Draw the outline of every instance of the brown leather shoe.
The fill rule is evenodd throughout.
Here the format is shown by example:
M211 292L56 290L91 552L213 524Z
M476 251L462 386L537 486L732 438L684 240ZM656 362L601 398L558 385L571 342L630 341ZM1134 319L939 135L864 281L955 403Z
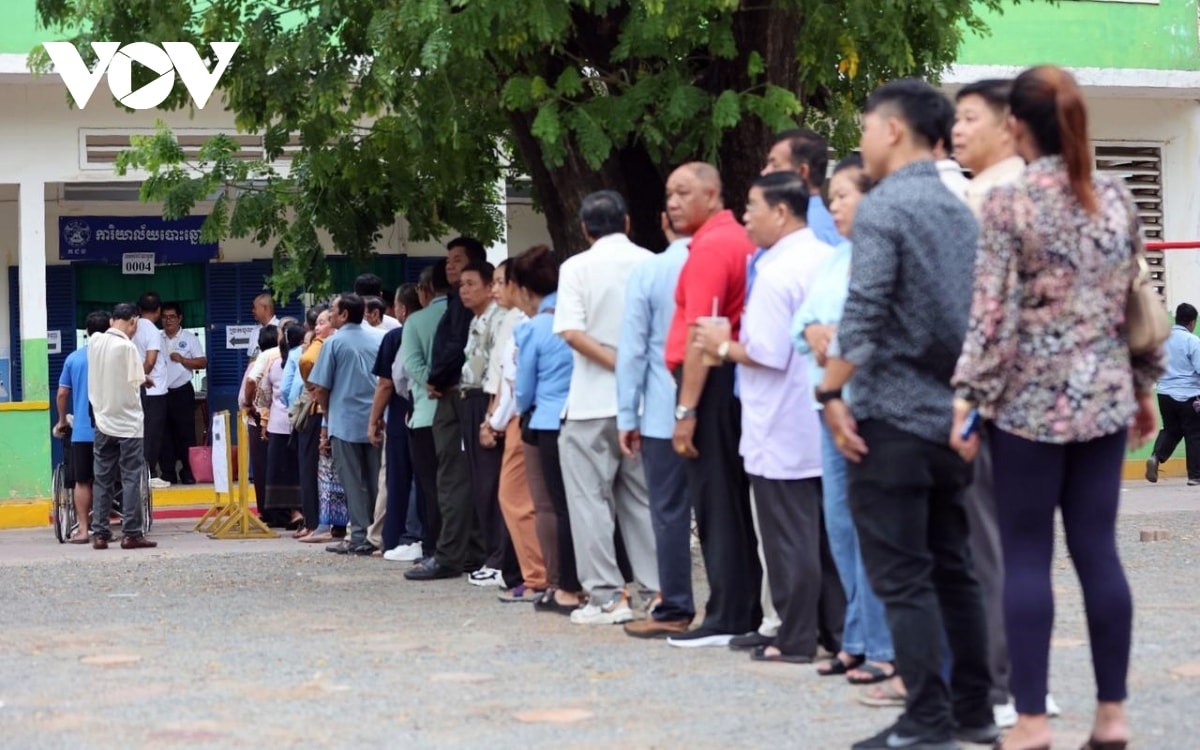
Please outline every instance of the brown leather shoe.
M157 543L146 539L144 536L139 535L137 536L126 536L121 540L121 549L136 549L153 548L157 547Z
M656 620L652 618L647 618L642 620L630 622L624 625L625 634L633 637L646 639L657 638L663 638L688 632L690 621L686 619L672 620Z
M108 548L108 541L106 538L99 536L93 536L92 541L93 549L100 550L104 550Z

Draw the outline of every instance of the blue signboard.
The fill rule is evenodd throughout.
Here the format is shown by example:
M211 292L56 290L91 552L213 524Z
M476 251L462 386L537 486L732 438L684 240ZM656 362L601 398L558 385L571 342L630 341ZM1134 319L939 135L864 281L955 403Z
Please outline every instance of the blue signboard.
M218 243L203 243L200 238L204 216L190 216L175 220L166 220L159 216L61 216L59 220L59 232L60 260L120 263L124 254L136 252L154 252L156 264L205 262L218 256Z

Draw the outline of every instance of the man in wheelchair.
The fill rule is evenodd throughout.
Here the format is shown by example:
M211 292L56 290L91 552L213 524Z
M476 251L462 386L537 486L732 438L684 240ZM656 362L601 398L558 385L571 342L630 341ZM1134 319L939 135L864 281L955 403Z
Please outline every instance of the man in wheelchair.
M89 413L88 394L88 353L86 347L80 347L66 358L56 394L58 421L53 434L64 441L64 463L67 486L73 486L73 499L76 519L84 519L70 530L69 542L75 544L87 544L89 540L87 520L92 507L94 431ZM95 311L88 314L85 324L88 340L96 333L104 333L109 327L109 311Z

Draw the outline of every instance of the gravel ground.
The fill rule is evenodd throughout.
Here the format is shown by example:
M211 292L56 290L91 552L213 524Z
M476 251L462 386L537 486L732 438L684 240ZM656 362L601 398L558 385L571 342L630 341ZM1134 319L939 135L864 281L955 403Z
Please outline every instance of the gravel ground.
M576 627L563 618L497 602L494 589L480 590L458 581L415 584L402 580L403 565L335 556L288 539L214 543L177 522L160 522L153 535L163 544L156 552L99 551L55 544L49 528L0 534L0 748L513 747L770 747L841 748L889 723L896 711L862 708L845 682L817 678L812 667L757 664L724 649L681 650L627 638L618 627ZM1119 534L1137 605L1131 685L1135 748L1191 750L1200 746L1200 719L1190 705L1200 694L1200 654L1194 638L1200 601L1195 570L1200 554L1200 512L1190 510L1192 494L1169 485L1124 516ZM1086 736L1094 691L1077 583L1060 543L1054 571L1059 614L1053 647L1052 691L1067 713L1056 725L1056 748L1077 748ZM1169 530L1170 540L1143 544L1138 533L1148 527ZM697 567L697 595L704 596L702 571Z

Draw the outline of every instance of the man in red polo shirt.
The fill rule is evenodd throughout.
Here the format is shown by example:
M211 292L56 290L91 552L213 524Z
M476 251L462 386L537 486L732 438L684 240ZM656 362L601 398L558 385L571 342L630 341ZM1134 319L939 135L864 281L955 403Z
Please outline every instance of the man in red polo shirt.
M748 482L739 452L740 404L734 393L734 364L724 361L712 368L704 363L702 352L693 345L698 319L716 314L730 319L733 341L737 336L746 293L747 261L755 249L744 229L722 203L720 177L714 166L692 162L676 169L667 181L667 213L679 234L692 234L688 259L680 275L676 292L676 309L666 344L667 367L675 372L679 385L673 448L687 459L688 488L694 507L711 592L700 628L668 639L669 644L680 647L725 647L733 636L755 629L761 616L758 593L761 573L751 515Z

